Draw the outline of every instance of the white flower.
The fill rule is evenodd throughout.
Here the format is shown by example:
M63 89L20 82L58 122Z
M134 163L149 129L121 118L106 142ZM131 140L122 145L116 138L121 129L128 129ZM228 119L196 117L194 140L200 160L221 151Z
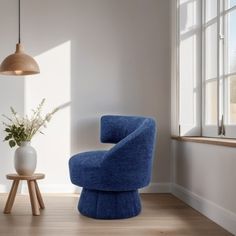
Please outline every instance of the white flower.
M50 122L50 121L52 117L51 113L48 113L45 118L46 121L49 122Z
M19 142L26 141L30 141L35 134L39 132L41 133L43 132L39 129L43 127L45 128L47 127L46 123L50 121L52 117L59 109L60 108L57 108L53 109L51 113L47 113L44 117L41 114L42 108L45 101L45 99L43 99L41 103L38 106L36 110L32 110L32 115L29 119L29 116L21 117L12 107L10 108L14 118L10 118L4 115L3 116L7 119L9 123L8 124L3 122L4 125L8 128L16 127L17 128L21 128L18 130L22 130L22 127L24 133L23 137L21 132L20 134L20 138L22 135L22 140L16 140L15 141L15 137L12 136L13 141L14 141L18 144ZM18 133L16 139L17 139L18 136L19 138ZM10 139L5 139L8 140Z

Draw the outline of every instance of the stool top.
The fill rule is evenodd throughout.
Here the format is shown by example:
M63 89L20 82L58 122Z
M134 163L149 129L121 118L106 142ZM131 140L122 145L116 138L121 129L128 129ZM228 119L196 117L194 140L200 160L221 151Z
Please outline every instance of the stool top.
M45 175L41 173L36 173L30 176L26 176L15 174L7 174L6 177L7 179L14 180L33 180L44 179L45 177Z

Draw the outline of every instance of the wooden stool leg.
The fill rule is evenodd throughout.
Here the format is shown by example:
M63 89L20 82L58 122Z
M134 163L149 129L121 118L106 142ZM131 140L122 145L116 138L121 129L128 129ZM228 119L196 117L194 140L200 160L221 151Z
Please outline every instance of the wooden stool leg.
M39 204L39 205L41 209L45 209L45 207L42 196L40 192L40 190L38 186L36 179L35 181L35 185L37 197Z
M36 189L34 180L29 180L27 181L29 192L30 198L32 210L33 215L40 215L39 207L37 199Z
M14 180L12 184L12 186L7 200L4 210L4 214L9 214L11 211L15 198L17 191L18 186L19 184L19 180Z

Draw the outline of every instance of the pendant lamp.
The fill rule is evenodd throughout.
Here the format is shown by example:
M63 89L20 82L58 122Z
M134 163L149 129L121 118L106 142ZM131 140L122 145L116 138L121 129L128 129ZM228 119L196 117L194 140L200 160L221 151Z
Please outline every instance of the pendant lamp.
M5 58L0 66L0 73L4 75L11 75L20 76L36 74L40 73L39 67L37 63L34 59L34 58L24 53L24 49L21 43L21 0L18 0L18 42L16 45L16 50L14 54L12 54Z

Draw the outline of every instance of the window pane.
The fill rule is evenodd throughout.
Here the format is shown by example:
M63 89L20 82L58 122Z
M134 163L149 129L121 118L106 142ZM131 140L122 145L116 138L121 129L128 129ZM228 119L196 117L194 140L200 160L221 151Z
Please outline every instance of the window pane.
M223 85L224 81L223 78L220 78L219 83L219 107L218 105L219 111L219 115L218 119L221 120L222 116L222 115L224 112L224 83Z
M230 0L230 7L236 6L236 0Z
M198 4L194 1L182 0L180 0L179 4L179 13L180 11L179 21L180 33L183 34L183 33L194 29L197 25L199 20L196 13L199 3Z
M229 73L233 73L236 72L236 9L228 14L226 19L226 23L228 23L226 29L226 38L227 42L226 44L227 46L226 51L227 59L226 57L227 65L227 70L225 70Z
M229 93L230 93L229 96L228 102L229 102L228 106L229 108L228 115L229 119L227 120L229 120L229 124L236 124L236 75L234 76L233 76L228 79Z
M214 19L215 17L216 19L217 13L217 0L206 0L206 23L210 20Z
M217 25L216 23L206 28L205 43L205 51L206 55L205 60L205 74L206 80L214 78L218 77L217 76Z
M216 125L217 123L217 80L209 82L206 83L205 98L205 103L206 101L205 108L205 116L206 124L209 125Z
M201 81L201 46L202 40L201 35L202 31L201 26L201 1L196 0L192 1L186 0L180 0L179 3L179 59L179 87L180 91L179 102L179 123L181 126L181 135L196 135L200 134L200 96L201 96L200 92L199 85Z
M232 7L236 6L236 0L226 0L226 9L232 8Z

